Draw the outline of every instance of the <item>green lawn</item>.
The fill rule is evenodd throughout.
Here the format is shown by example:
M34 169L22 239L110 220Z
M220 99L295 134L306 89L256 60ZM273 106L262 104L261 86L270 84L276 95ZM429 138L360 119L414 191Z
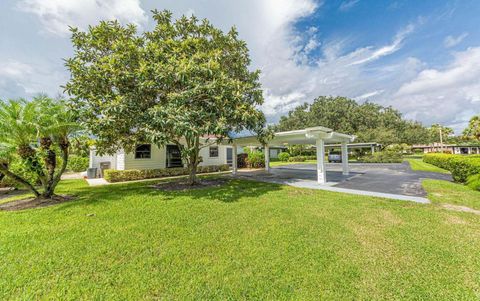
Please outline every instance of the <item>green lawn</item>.
M430 164L428 163L422 162L424 161L420 158L405 158L406 161L408 161L412 169L412 170L421 171L433 172L442 173L449 173L449 171Z
M58 299L62 300L93 299L172 299L185 300L200 299L213 300L238 299L311 300L315 299L346 300L368 299L469 300L480 298L480 216L469 213L447 211L437 206L289 187L272 184L234 180L222 187L188 192L161 192L148 187L146 183L137 183L88 188L82 181L70 180L61 183L60 192L78 195L77 201L51 207L20 212L0 212L0 299ZM432 195L444 188L426 185Z
M422 182L424 189L429 192L428 197L433 203L442 204L451 204L465 206L475 209L480 210L480 192L473 190L467 186L453 182L438 180L427 179Z

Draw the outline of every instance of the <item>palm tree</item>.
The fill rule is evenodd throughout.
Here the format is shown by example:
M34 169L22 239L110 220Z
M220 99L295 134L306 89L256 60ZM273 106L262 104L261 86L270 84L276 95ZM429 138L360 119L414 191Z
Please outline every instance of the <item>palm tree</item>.
M475 139L479 141L480 141L480 115L476 115L478 116L475 116L470 119L468 127L464 130L463 135L468 139Z
M13 100L0 103L0 159L0 172L28 188L36 197L51 198L60 179L67 166L69 154L69 138L80 130L79 126L74 121L74 117L67 108L64 101L52 99L45 96L38 96L30 102L23 99ZM42 193L36 188L35 184L9 169L9 162L15 159L21 160L29 172L34 173L42 185ZM61 165L56 161L59 155L61 159Z

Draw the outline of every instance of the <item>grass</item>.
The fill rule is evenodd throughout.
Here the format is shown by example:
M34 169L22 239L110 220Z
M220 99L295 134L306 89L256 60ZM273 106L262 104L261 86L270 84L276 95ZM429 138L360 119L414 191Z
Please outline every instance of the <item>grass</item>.
M465 206L478 210L480 210L480 192L472 189L465 185L447 181L427 179L422 181L422 184L425 190L429 192L428 197L433 203L440 204L451 204Z
M428 163L422 162L424 161L420 158L405 158L405 160L409 162L411 169L417 171L421 171L434 172L447 174L450 173L449 171L430 164Z
M61 182L58 192L78 195L78 200L56 206L19 212L0 212L0 299L60 299L65 300L88 299L205 299L210 300L243 299L305 300L320 299L392 299L470 300L480 298L480 261L477 256L480 245L480 216L469 213L448 211L435 206L297 188L272 184L235 180L221 187L187 192L164 192L152 189L145 182L88 188L83 181L70 180ZM433 195L441 188L427 184L427 188Z

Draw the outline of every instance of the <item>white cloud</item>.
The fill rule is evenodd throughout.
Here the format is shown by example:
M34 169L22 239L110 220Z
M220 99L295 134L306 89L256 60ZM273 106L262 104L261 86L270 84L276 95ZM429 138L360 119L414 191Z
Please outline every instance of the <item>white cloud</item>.
M382 57L393 53L399 50L404 39L411 33L412 33L415 27L413 24L409 24L406 28L397 33L392 43L389 45L384 46L376 50L372 51L370 47L365 48L359 50L359 54L361 52L363 57L358 60L353 62L352 65L361 64L369 62L378 59Z
M139 25L146 23L147 18L143 9L141 8L139 0L38 0L23 0L18 3L17 8L23 11L31 13L37 16L40 20L46 32L62 36L68 35L70 26L78 27L85 30L88 25L95 24L100 20L108 20L117 19L122 22L127 23L133 23Z
M8 60L4 62L0 62L0 76L4 77L8 77L13 79L17 79L22 78L33 73L33 68L29 65L22 62L17 61L13 60Z
M368 100L370 98L380 94L384 92L384 90L377 90L370 92L369 92L352 98L358 101Z
M360 0L350 0L342 2L339 8L340 11L344 11L344 12L349 10L353 8L353 7L357 5Z
M58 84L65 81L66 77L64 73L54 70L51 66L40 64L35 65L13 60L8 60L4 62L0 62L0 98L10 98L25 97L40 93L52 93L53 96L61 92L61 89Z
M396 106L407 112L410 117L429 121L442 122L448 124L462 124L463 127L473 113L480 114L480 83L477 78L480 78L480 47L473 47L464 51L453 53L453 60L449 65L442 69L425 69L418 73L416 77L401 86L393 96L393 101ZM460 126L456 129L460 131Z
M473 78L480 78L478 60L474 49L454 54L453 63L442 69L428 68L422 61L413 57L398 59L388 64L380 65L381 60L401 50L408 41L407 39L422 22L408 25L397 33L393 32L391 42L376 46L364 46L351 50L354 37L339 37L323 40L322 26L317 25L309 27L303 32L297 32L294 26L296 22L322 8L321 2L313 0L204 0L200 1L188 0L164 1L142 0L142 7L138 0L82 0L22 0L18 7L39 17L46 31L65 36L68 24L83 28L102 19L118 18L123 22L131 22L146 25L146 16L143 9L170 9L176 17L184 13L194 12L200 18L208 18L214 25L226 30L233 25L237 26L241 38L247 42L252 58L252 68L262 70L261 80L264 90L265 102L262 107L270 122L278 120L279 116L305 102L311 102L320 95L340 95L354 98L360 101L370 98L383 105L392 105L406 113L408 118L418 118L426 123L441 122L448 124L463 124L469 110L479 112L480 86ZM43 65L39 63L31 64L16 60L0 68L0 96L7 95L19 87L34 92L44 91L54 95L60 85L65 83L67 75L60 63L53 67L45 61ZM50 57L51 61L60 62L60 58Z
M445 38L444 41L444 45L446 48L450 48L455 46L462 42L468 35L468 33L464 33L456 37L450 35Z

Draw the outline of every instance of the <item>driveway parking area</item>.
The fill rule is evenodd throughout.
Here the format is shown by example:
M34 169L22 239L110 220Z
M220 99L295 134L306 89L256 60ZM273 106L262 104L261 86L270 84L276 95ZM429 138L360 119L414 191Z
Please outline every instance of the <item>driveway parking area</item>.
M370 164L354 163L350 164L350 174L347 176L342 175L342 171L341 164L327 164L327 184L321 185L316 182L316 166L312 164L295 164L271 168L271 172L267 173L263 171L238 172L240 176L250 178L257 180L290 185L300 187L329 190L362 194L383 196L392 198L410 200L422 202L429 202L425 199L426 193L422 187L421 183L422 179L432 179L451 180L451 176L447 174L434 173L430 172L413 171L407 162L396 164Z

